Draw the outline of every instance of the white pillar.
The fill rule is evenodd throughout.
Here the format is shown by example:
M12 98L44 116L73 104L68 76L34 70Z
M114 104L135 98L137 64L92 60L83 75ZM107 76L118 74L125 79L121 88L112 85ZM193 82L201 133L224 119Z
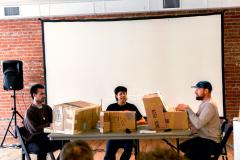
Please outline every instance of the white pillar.
M240 119L239 117L235 117L233 120L233 135L234 151L234 160L240 160L240 149L239 151L240 145Z

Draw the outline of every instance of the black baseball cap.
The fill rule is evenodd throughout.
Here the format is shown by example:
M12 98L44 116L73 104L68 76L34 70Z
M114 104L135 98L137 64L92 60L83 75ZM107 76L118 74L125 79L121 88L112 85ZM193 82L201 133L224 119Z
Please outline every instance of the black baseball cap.
M212 89L212 86L210 82L206 81L200 81L194 86L191 87L194 88L201 88L208 89L211 93Z

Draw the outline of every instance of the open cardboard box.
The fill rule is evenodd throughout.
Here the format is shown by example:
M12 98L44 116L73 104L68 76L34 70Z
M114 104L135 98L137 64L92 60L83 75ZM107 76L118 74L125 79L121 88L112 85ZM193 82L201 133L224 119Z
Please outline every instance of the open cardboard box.
M98 120L99 120L99 115L101 106L99 105L86 102L82 101L78 101L74 102L64 103L57 105L56 104L53 108L53 128L54 132L59 133L73 134L78 133L96 128Z
M144 96L143 99L144 104L146 112L148 124L150 128L156 130L175 129L187 129L189 128L188 123L188 117L187 112L177 112L179 111L173 112L164 112L165 108L160 96L156 93L152 93L154 94L149 94Z

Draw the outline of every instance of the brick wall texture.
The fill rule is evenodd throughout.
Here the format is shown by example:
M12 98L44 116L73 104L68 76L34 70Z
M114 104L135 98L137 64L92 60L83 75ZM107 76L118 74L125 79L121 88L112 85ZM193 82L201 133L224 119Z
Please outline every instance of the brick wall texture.
M17 109L22 116L31 102L31 98L29 94L30 86L35 83L44 83L44 69L43 58L42 35L41 19L34 19L0 20L0 61L14 59L23 61L24 89L16 91L16 99ZM160 12L138 13L111 14L105 15L90 15L66 17L50 17L52 18L45 17L44 19L66 20L83 19L130 18L136 17L161 16L171 16L173 17L183 15L193 15L217 13L223 13L224 17L224 34L223 32L224 40L224 65L225 101L225 109L226 117L231 120L234 117L238 116L240 103L240 8L227 8L223 9L215 9L191 10L169 11ZM3 90L3 83L2 64L0 67L0 76L1 74L0 83L0 135L3 135L10 120L12 115L13 99L11 96L13 91L7 91ZM18 117L18 123L21 123L21 119Z

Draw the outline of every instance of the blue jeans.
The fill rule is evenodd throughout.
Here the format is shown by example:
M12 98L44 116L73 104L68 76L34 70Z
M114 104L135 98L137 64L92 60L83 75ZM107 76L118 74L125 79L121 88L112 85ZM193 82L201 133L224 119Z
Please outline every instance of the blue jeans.
M131 156L133 145L133 140L110 140L107 142L106 149L106 153L104 159L105 160L116 160L116 156L115 156L117 151L119 148L123 148L124 150L124 151L121 156L120 159L121 160L129 160Z

